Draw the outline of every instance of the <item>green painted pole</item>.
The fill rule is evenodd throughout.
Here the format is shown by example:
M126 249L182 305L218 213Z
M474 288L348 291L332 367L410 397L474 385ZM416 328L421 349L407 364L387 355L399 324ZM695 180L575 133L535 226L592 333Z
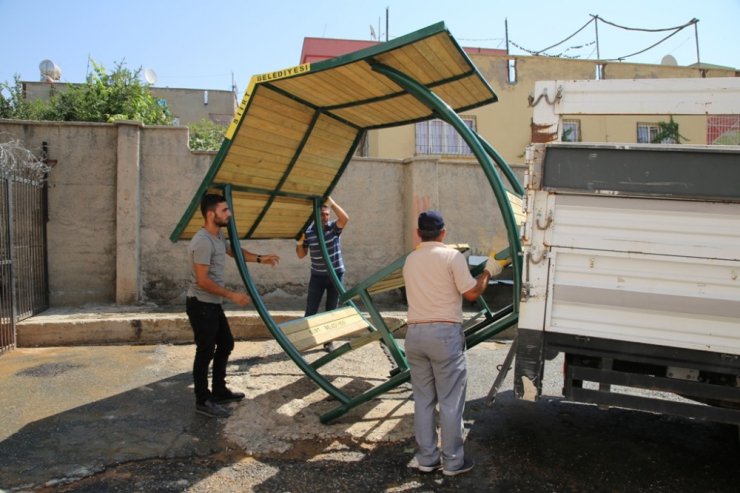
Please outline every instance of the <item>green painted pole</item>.
M394 68L372 60L370 63L373 70L383 74L406 90L421 102L431 109L442 119L454 127L473 152L482 168L492 188L500 209L506 229L511 251L517 253L512 258L512 266L514 270L514 283L513 292L514 310L518 313L521 285L521 245L513 211L506 195L504 186L494 168L488 153L484 147L481 140L445 102L425 86ZM501 160L504 166L509 167Z
M313 380L324 390L345 405L352 401L347 395L333 385L308 364L283 333L266 308L251 278L242 251L236 226L236 221L233 215L228 224L229 239L234 258L242 279L258 313L278 343L289 356L306 375ZM227 184L224 188L224 193L229 209L233 211L233 204L231 186Z

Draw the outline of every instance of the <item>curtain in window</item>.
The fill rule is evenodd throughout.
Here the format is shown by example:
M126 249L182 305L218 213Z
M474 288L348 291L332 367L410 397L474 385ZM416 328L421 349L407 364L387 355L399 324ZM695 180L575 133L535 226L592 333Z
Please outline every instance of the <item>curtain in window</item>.
M452 126L441 120L437 119L429 121L416 123L416 150L417 154L438 154L471 155L472 153L469 147L462 138ZM466 125L475 132L475 119L468 118L463 120Z

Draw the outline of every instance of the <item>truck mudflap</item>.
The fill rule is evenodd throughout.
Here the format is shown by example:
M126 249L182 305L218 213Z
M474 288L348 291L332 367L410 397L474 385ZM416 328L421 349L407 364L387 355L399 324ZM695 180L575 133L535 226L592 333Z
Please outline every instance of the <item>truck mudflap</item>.
M514 390L517 398L529 401L534 401L538 399L542 391L542 380L544 368L544 332L519 328L516 339L516 362L514 376Z

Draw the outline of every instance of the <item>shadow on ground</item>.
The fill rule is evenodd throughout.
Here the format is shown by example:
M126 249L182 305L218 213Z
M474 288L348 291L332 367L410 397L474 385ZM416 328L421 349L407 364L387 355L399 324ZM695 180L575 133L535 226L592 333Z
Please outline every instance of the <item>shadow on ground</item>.
M535 404L516 400L508 389L500 393L491 409L483 403L496 364L503 360L507 349L485 344L468 352L472 376L466 409L467 451L478 463L471 473L450 479L439 473L423 474L406 467L414 453L410 393L406 385L356 409L327 426L319 423L317 417L336 405L295 367L273 342L239 343L228 372L230 384L248 393L245 402L231 405L233 416L227 420L214 420L194 414L190 372L192 347L142 347L114 356L125 348L69 349L19 361L0 360L0 392L6 395L13 384L16 392L3 408L12 424L23 411L32 416L38 406L48 409L9 432L4 427L0 447L0 489L47 492L155 491L162 492L316 492L337 491L377 492L482 491L511 492L736 492L740 454L736 427L616 409L605 410L546 397ZM371 350L325 368L335 385L361 390L381 380L387 369ZM102 396L89 389L100 387L109 392Z

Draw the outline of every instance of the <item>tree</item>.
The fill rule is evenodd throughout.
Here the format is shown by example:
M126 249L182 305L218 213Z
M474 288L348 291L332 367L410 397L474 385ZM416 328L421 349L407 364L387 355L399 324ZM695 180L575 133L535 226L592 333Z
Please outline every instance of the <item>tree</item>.
M16 74L12 85L6 82L0 83L0 118L10 119L33 120L47 120L49 105L40 100L30 101L23 98L23 91L20 76Z
M218 150L222 144L227 126L218 124L205 118L189 126L189 146L191 150Z
M671 114L669 122L658 122L658 130L653 139L652 138L652 143L667 143L680 144L682 140L684 141L688 140L679 133L679 127L678 123L674 121Z
M104 67L91 60L93 71L88 75L85 84L69 84L64 91L53 92L48 101L28 101L23 98L21 85L17 75L13 87L6 83L0 84L0 118L66 121L109 122L124 120L133 120L152 125L170 125L174 122L167 104L158 102L151 93L148 85L140 81L141 68L133 71L125 67L125 62L117 62L115 70L109 74ZM2 94L3 91L8 93L7 97Z
M172 116L166 104L160 104L151 93L148 85L140 82L141 68L133 71L125 67L125 62L118 62L114 71L109 74L103 66L92 60L93 72L87 76L86 84L70 86L66 91L58 93L49 100L57 120L71 121L110 122L122 120L135 120L145 124L172 125Z

